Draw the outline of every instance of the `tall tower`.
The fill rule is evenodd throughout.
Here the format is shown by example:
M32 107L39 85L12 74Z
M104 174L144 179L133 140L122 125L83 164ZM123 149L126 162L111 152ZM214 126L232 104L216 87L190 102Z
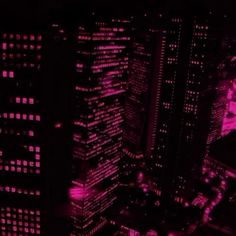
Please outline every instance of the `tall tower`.
M65 168L60 170L61 162L65 166L64 158L69 156L67 141L69 139L64 116L67 112L68 103L64 92L67 86L63 81L67 80L66 72L59 65L60 58L57 54L63 44L54 40L48 26L44 28L35 23L14 22L14 25L1 25L0 48L1 57L0 62L1 67L0 76L0 152L0 235L52 235L55 231L50 229L54 223L55 211L62 197L63 191L66 197L65 185L63 181ZM60 181L62 192L58 188L56 181ZM63 59L67 59L66 55L62 53ZM55 67L58 73L56 77Z
M162 73L165 43L165 33L150 26L146 26L143 28L138 28L134 30L134 36L132 44L132 49L130 65L130 71L128 79L128 87L125 105L125 116L124 139L124 167L126 175L127 175L140 169L144 169L145 162L147 161L147 158L151 156L154 148L156 137L155 131L158 114L160 91L162 80Z
M184 93L183 104L179 112L180 119L178 137L176 137L176 169L173 183L175 191L173 194L176 201L182 203L186 201L191 197L194 190L194 184L201 172L201 168L207 145L208 130L210 123L211 106L214 98L213 91L213 79L210 75L215 71L221 56L219 55L221 42L220 28L213 25L212 20L214 17L209 14L202 16L196 16L191 19L191 23L187 32L189 40L189 49L186 45L185 55L188 55L186 71L186 79L184 82Z
M92 16L91 20L78 24L73 36L75 41L75 58L76 62L75 67L76 71L73 84L73 161L73 176L72 187L70 191L71 202L73 210L72 216L73 222L73 231L71 235L92 235L106 223L103 212L111 206L116 199L115 191L119 183L119 170L118 165L121 158L122 134L123 112L122 98L125 91L126 82L125 78L128 65L127 45L129 41L128 32L129 21L120 19L99 19Z
M41 165L41 155L40 126L42 117L40 111L40 94L38 88L40 80L40 76L42 52L42 43L43 37L41 32L34 29L14 30L6 29L1 31L1 87L1 95L0 136L1 141L0 147L1 151L0 164L1 183L0 184L1 203L0 210L0 230L2 235L18 235L22 234L37 235L41 235L41 220L40 197L42 193L40 183L40 176L42 172Z
M171 182L173 175L166 176L166 171L170 172L170 166L173 165L173 159L168 158L172 142L171 138L172 124L174 122L177 103L176 100L177 73L179 69L180 45L182 34L182 19L177 16L171 16L163 14L152 16L148 16L143 21L144 23L141 28L139 22L133 33L134 35L131 57L127 96L125 107L125 111L126 117L124 131L124 160L126 167L126 175L130 176L130 173L140 170L144 171L152 180L152 189L156 194L160 196L164 188L167 189L167 183Z
M158 103L158 115L156 118L156 124L153 130L156 138L153 144L153 152L149 159L149 169L157 188L158 192L164 196L166 191L169 192L169 186L172 179L172 174L174 167L172 152L173 146L173 142L172 138L175 131L173 127L178 119L176 116L176 111L178 110L181 91L181 86L179 86L178 78L177 78L180 68L179 68L183 58L181 58L181 48L183 44L183 19L177 14L170 15L166 14L159 14L159 27L165 31L164 61L162 71L161 81L160 92L159 90L160 95Z

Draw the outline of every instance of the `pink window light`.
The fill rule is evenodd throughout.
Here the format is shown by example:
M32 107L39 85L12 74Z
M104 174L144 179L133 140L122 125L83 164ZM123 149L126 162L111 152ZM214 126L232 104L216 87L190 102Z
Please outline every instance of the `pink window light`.
M29 98L29 104L34 104L34 99L33 98Z
M40 115L36 115L36 121L40 121L41 120Z
M33 41L35 40L35 36L34 35L30 35L30 40Z
M28 133L29 136L33 137L34 135L34 131L30 130Z
M12 71L9 72L9 77L12 78L14 78L14 72Z
M26 120L27 118L27 114L23 114L22 117L23 120Z
M42 40L42 36L40 35L38 35L37 38L38 41L41 41Z
M9 46L9 48L13 49L14 48L14 44L12 43L10 43Z
M7 43L3 42L5 43L2 43L2 49L5 50L7 49Z
M39 154L35 154L35 158L36 160L40 160L40 155Z
M21 119L21 114L19 113L16 114L16 119Z
M29 120L34 120L34 115L30 114L29 116Z
M16 97L16 103L20 103L21 102L21 98L20 97Z
M27 98L22 98L22 102L23 104L27 104Z
M8 71L2 71L2 77L6 78L8 73L6 72Z
M58 122L54 124L54 128L61 128L62 127L62 123Z

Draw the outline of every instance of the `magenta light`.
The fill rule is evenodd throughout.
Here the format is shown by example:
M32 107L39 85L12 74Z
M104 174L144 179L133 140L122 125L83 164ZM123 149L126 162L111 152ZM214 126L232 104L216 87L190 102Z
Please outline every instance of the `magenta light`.
M89 193L89 191L83 187L79 187L75 186L77 187L72 187L69 191L69 195L72 200L80 200L85 198Z
M58 122L54 124L54 128L62 128L63 124L62 126L62 123Z

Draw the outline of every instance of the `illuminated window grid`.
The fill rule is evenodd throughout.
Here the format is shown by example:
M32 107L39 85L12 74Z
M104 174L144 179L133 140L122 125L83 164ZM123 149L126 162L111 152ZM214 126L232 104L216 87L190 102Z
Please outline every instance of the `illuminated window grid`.
M4 193L8 193L17 195L21 195L24 196L22 195L36 196L40 196L40 191L38 190L27 189L22 187L18 187L10 185L0 185L0 192Z
M25 173L36 174L40 174L40 147L38 146L33 146L31 145L27 146L26 144L25 148L30 152L33 152L34 158L35 159L29 160L20 160L22 159L6 160L2 159L2 160L0 163L0 171L13 172L22 173L27 174ZM4 154L5 153L1 154L4 155Z
M23 235L21 236L30 235L40 235L41 231L40 226L40 211L38 210L27 209L21 208L5 207L1 207L0 210L0 224L1 236L18 236Z
M85 222L91 221L91 218L98 213L100 213L107 209L116 199L116 197L114 194L115 189L119 186L117 182L114 182L110 187L103 191L99 192L93 192L87 196L81 201L73 201L72 203L75 207L74 212L77 217L81 217L81 219ZM118 175L114 176L114 177L118 178ZM76 216L72 218L76 220Z
M24 34L2 33L0 41L0 45L1 55L3 66L12 66L20 68L40 68L40 62L42 58L41 52L42 46L42 35L38 34ZM5 78L15 78L15 73L11 70L5 70L3 69L0 73L0 77Z

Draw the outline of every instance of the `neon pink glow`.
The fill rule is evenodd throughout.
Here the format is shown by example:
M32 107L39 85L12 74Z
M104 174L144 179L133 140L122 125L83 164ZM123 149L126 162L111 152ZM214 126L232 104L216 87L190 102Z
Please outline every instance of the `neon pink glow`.
M228 103L225 113L223 121L222 132L221 131L222 136L224 136L228 134L231 131L235 129L236 129L236 103L235 99L236 93L236 79L234 79L231 84L231 86L228 91L227 97Z
M2 43L2 49L5 50L7 49L7 43Z
M78 186L71 188L69 191L69 193L70 199L75 200L79 200L83 199L88 196L88 194L91 192L86 189L82 187L76 187Z
M6 78L7 76L7 71L2 71L2 77Z
M54 128L62 128L63 125L61 125L63 124L59 122L54 124Z
M30 40L33 41L35 40L35 36L34 35L30 35Z

